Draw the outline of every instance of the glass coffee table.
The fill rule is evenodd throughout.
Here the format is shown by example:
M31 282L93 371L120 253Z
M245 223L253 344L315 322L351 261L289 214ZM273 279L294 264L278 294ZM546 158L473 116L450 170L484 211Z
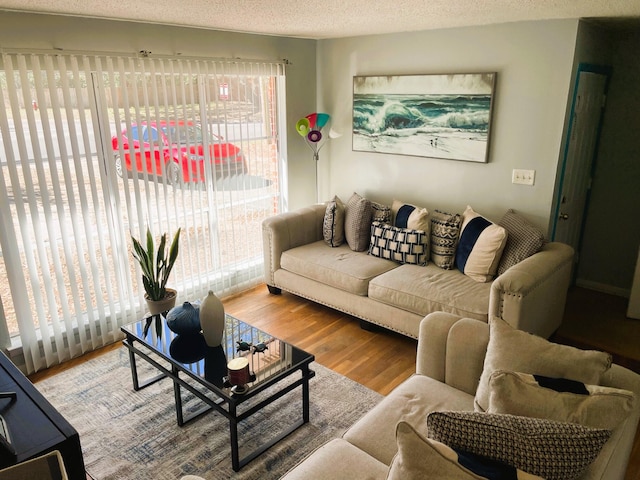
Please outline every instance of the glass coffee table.
M177 423L181 426L213 410L225 416L229 421L232 464L233 471L237 471L302 425L309 421L309 381L316 373L309 368L314 356L288 343L278 339L227 314L222 346L216 347L207 346L201 333L190 335L177 335L169 329L163 316L156 316L123 326L120 330L126 335L123 344L128 350L134 390L139 390L168 377L173 381ZM302 389L301 418L249 453L240 458L238 431L238 424L298 387ZM240 390L229 383L227 364L231 359L244 357L249 361L250 381ZM186 416L183 410L183 388L205 403L200 409ZM144 360L158 372L143 380L139 379L137 359Z

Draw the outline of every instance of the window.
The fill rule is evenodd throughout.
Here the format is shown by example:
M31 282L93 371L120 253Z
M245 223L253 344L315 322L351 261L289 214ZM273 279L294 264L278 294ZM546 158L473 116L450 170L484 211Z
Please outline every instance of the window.
M279 211L281 203L280 162L283 157L280 121L283 117L284 69L282 64L78 55L29 55L4 53L0 70L0 123L2 160L0 166L0 296L9 332L24 350L26 367L30 373L120 339L119 326L143 317L145 310L140 273L131 253L131 235L141 238L149 227L156 238L182 229L179 257L169 282L179 293L178 301L201 299L210 288L222 296L262 282L261 220ZM228 94L220 98L220 84L227 84Z

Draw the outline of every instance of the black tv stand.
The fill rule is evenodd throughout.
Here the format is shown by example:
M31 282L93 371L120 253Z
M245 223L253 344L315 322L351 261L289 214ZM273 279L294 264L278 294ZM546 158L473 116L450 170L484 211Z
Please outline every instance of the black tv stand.
M60 451L69 480L87 480L78 433L4 354L0 352L0 399L7 398L11 401L0 401L0 414L3 418L8 432L10 447L14 450L14 454L6 449L0 450L0 468L31 459L55 450Z

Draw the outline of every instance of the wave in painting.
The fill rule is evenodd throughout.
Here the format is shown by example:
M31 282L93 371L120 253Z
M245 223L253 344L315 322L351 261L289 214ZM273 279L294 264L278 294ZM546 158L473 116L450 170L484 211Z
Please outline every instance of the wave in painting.
M360 150L466 160L484 162L485 158L490 118L491 102L491 95L422 95L354 94L353 132L354 150Z

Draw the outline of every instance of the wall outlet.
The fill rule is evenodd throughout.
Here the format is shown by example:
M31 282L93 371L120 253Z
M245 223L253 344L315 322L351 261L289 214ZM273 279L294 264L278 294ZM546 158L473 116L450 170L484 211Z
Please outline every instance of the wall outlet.
M535 177L535 170L514 169L512 172L512 183L515 184L528 185L530 186L534 185Z

